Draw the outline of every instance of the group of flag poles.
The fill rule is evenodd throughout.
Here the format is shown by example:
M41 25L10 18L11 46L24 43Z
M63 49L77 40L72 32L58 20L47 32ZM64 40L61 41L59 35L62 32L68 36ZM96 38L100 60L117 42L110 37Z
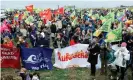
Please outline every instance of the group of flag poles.
M103 25L93 33L93 37L94 36L98 37L102 32L107 32L106 39L105 41L107 42L111 42L120 41L122 40L122 33L121 35L122 31L122 25L121 21L120 21L121 20L124 16L124 9L122 12L118 11L117 15L116 13L117 17L118 17L121 19L119 20L117 19L119 18L115 19L115 13L110 10L107 15L103 17L104 16L100 16L97 14L92 14L92 9L89 10L91 11L87 11L89 17L91 17L91 18L96 20L97 19L103 20L102 21ZM43 9L39 8L34 8L34 6L32 5L27 6L25 7L28 12L33 12L34 9L37 14L38 12L40 16L49 20L51 20L52 13L51 12L50 8L43 11ZM75 9L75 7L72 13L71 13L69 17L70 17L72 24L72 26L74 26L78 23L77 19L78 21L78 17L76 16L77 12L80 12L80 15L82 19L84 15L83 14L83 10L81 9ZM117 29L111 30L111 23L115 21L117 20L119 21L121 22L119 24L119 27ZM64 7L59 8L59 5L58 8L54 13L55 14L64 14L64 11L67 9L64 9ZM29 24L34 21L32 16L30 16L24 21L28 24ZM15 20L17 20L19 15L17 14L15 14L14 17ZM26 12L24 12L24 16L28 15L28 13Z
M106 42L117 42L122 40L122 22L120 21L117 29L111 30L111 24L116 21L118 20L114 18L116 17L115 16L114 12L112 12L110 11L105 17L101 16L100 15L100 18L98 14L92 15L92 10L90 10L88 16L91 16L93 20L94 19L101 19L103 24L102 26L93 33L93 37L94 36L98 37L102 32L107 32L107 34L105 38L106 38L105 41ZM74 27L76 23L77 25L77 17L75 17L76 12L74 10L73 13L69 16L72 18L74 18L72 22L72 24ZM124 13L122 13L118 12L117 16L120 17L120 16L124 16ZM83 18L83 14L81 12L81 18Z

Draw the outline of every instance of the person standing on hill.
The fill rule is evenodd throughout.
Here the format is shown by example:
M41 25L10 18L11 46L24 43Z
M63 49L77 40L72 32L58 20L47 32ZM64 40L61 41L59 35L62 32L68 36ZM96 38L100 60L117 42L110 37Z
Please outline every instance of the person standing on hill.
M96 66L98 59L98 55L100 52L100 46L98 44L98 40L99 39L95 38L91 41L93 42L89 45L88 51L90 52L89 55L88 61L91 65L91 76L95 77L96 70ZM95 78L93 79L95 80Z
M121 72L120 80L124 80L125 70L127 66L127 62L130 58L130 56L129 52L126 47L127 45L124 41L121 45L120 49L117 50L114 54L116 58L114 62L114 64L115 64L117 68L117 72L118 72L122 71ZM119 79L119 77L116 78ZM119 71L119 69L120 69L120 70Z

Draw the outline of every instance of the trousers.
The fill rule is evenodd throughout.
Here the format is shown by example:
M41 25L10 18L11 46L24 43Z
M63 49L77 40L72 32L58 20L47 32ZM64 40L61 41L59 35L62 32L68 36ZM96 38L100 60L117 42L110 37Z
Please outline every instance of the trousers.
M91 75L94 76L95 76L96 68L96 64L91 64Z
M117 68L117 73L120 72L121 73L120 78L120 80L124 80L125 72L125 68L123 67L116 66Z

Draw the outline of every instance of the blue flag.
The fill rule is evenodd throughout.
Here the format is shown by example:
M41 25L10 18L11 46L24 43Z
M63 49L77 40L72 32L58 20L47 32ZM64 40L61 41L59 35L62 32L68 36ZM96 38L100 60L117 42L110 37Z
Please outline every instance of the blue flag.
M26 69L31 70L44 70L45 69L52 70L53 65L52 64L51 59L53 50L48 48L42 48L38 47L34 48L29 48L21 47L21 56L23 65Z

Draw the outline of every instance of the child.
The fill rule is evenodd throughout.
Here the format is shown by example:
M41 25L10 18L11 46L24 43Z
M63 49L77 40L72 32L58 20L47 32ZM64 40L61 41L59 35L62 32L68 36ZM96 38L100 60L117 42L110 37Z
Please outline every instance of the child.
M26 80L26 72L27 70L22 66L21 70L20 68L20 73L19 73L22 79L22 80Z
M32 80L40 80L40 78L39 74L35 72L34 74L33 72L33 75Z

